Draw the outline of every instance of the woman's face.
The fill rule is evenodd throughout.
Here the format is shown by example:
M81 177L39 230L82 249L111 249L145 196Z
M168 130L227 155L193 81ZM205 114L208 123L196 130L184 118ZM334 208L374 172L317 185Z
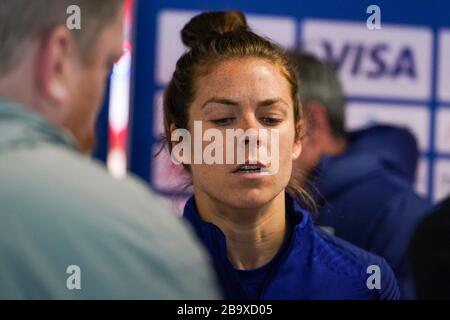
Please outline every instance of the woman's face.
M223 150L224 160L227 153L226 129L241 129L245 131L249 129L275 129L278 133L278 154L271 154L272 163L274 158L278 156L278 168L267 174L241 167L242 163L237 163L236 155L238 146L242 144L236 139L234 145L234 164L224 164L192 164L191 169L194 191L214 201L222 203L230 207L245 209L256 208L266 204L284 191L290 179L292 168L292 161L300 155L301 145L296 137L293 107L289 83L282 74L279 68L266 60L258 58L235 58L220 63L210 69L208 73L199 77L196 83L196 95L190 107L188 128L191 134L193 144L197 141L202 141L203 133L207 130L213 128L219 130L223 138ZM259 135L258 148L266 148L270 152L277 149L269 137L265 140ZM194 121L202 121L202 137L197 137L199 132L194 130ZM202 142L202 151L209 145L211 141ZM248 144L245 153L245 161L249 160ZM265 166L275 168L270 163ZM192 155L195 153L192 146Z

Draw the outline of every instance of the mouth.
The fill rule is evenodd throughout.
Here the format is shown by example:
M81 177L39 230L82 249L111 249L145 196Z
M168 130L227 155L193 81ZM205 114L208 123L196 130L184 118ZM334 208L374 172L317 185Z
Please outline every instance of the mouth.
M266 167L260 163L252 164L247 163L245 164L240 165L232 171L234 172L232 173L261 173L265 171Z

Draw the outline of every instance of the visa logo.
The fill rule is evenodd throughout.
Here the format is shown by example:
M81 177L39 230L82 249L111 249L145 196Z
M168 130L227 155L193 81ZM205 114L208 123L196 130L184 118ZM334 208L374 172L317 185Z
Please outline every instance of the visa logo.
M438 75L437 91L438 99L442 102L450 103L450 92L449 88L450 78L450 29L440 29L438 36L439 41L438 46L438 65L437 69Z
M307 19L301 23L301 42L304 49L329 62L336 70L342 82L346 94L352 96L383 98L392 98L424 101L430 99L431 87L431 71L432 32L426 28L383 24L383 30L368 30L363 22L359 23L327 20Z
M363 74L370 79L385 77L389 79L394 79L398 77L405 77L413 79L417 77L417 73L414 52L411 47L403 47L395 54L394 59L388 60L386 55L392 48L386 43L378 43L372 46L366 46L362 44L346 42L341 48L334 48L330 41L323 41L322 44L324 54L323 58L329 62L339 74L345 64L349 64L349 71L352 75Z

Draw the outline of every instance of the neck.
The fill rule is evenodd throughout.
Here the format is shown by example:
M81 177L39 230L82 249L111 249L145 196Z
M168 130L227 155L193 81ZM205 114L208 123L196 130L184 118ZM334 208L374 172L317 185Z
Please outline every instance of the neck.
M36 80L36 76L34 70L36 51L36 44L30 48L17 66L12 70L4 74L0 74L0 96L13 102L18 103L28 108L37 112L40 111L40 97L37 93L37 88L35 84Z
M262 266L269 262L276 254L282 245L284 240L287 229L285 215L285 193L283 191L270 202L260 207L254 208L244 208L246 209L232 207L214 200L204 194L196 194L195 199L200 216L203 220L211 223L219 227L226 237L227 251L228 257L233 266L238 269L254 269Z
M24 86L18 85L18 82L12 82L6 81L2 79L0 82L0 97L1 97L15 103L17 103L27 107L31 109L33 105L28 93L28 91L23 89Z

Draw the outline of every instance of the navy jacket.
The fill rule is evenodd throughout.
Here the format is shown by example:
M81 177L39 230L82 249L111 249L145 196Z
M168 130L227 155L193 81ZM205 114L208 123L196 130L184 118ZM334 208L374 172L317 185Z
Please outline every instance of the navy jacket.
M287 215L295 215L298 222L294 227L291 236L284 253L270 271L264 281L259 292L259 299L265 300L278 299L397 299L399 295L398 287L392 271L384 259L364 251L343 240L327 234L315 227L310 214L286 194ZM224 235L219 228L214 225L201 220L197 211L194 196L188 200L184 210L184 216L193 226L197 234L210 253L220 282L227 299L248 299L238 279L236 271L227 257L226 240ZM381 289L374 288L369 289L367 283L372 271L368 273L368 268L371 264L379 267L380 271Z
M351 147L342 155L337 157L323 157L317 171L316 187L321 195L318 197L321 208L317 224L333 228L335 235L386 259L398 279L402 298L407 299L414 298L409 261L408 248L412 234L417 224L430 208L429 202L417 196L413 189L418 156L417 144L410 132L404 129L386 126L378 126L352 133L349 138Z

